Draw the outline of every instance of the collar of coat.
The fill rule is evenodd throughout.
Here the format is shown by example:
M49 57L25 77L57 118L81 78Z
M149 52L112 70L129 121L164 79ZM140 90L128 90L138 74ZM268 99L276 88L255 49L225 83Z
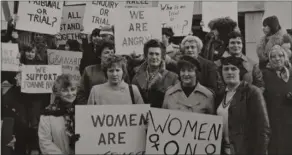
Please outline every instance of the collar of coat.
M276 45L282 45L283 43L283 36L287 34L286 30L280 29L279 31L274 34L270 36L266 36L262 37L261 46L263 46L265 51L262 52L269 52L275 44ZM265 41L268 40L267 42Z
M136 76L137 82L138 82L140 87L143 89L147 89L151 88L151 85L152 87L157 80L158 82L158 80L163 78L167 72L166 69L165 63L163 60L162 62L160 66L159 65L159 70L155 77L150 81L147 80L149 80L147 76L147 73L145 72L148 72L148 64L146 60L145 62L141 64L141 65L138 69Z
M195 88L192 93L194 93L198 92L207 97L207 98L212 96L214 95L211 90L210 90L207 88L203 86L198 82ZM169 90L169 95L173 94L177 92L183 92L181 84L181 82L180 82L176 84L171 88Z

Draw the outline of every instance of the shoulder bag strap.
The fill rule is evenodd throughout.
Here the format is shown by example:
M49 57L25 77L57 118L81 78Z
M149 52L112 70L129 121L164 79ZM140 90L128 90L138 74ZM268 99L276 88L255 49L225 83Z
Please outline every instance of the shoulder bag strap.
M136 104L135 103L134 97L133 88L131 84L129 84L129 89L131 97L132 103L132 104Z

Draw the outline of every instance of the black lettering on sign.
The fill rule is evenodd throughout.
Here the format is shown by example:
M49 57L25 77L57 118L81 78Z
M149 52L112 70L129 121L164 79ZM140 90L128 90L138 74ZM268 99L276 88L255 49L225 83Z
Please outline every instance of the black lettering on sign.
M51 25L53 27L55 22L57 21L57 18L55 17L50 18L49 16L34 14L32 14L28 13L27 16L28 14L31 22L44 23L48 25Z
M164 4L160 4L160 6L163 11L166 10L172 10L172 6L171 6L168 4L162 5Z
M191 120L187 120L186 126L182 137L185 137L187 129L190 128L191 132L194 132L194 139L196 139L197 127L197 123L198 125L197 121L192 125L190 121Z
M102 133L101 133L98 141L98 145L102 145L100 144L104 145L117 144L125 144L124 137L126 133L124 132L118 132L116 137L116 133L110 132L106 134Z
M130 23L130 25L129 32L134 31L141 31L139 32L143 31L147 31L147 24L149 23L137 23L133 24L135 23Z
M131 19L144 19L144 11L132 11L131 9L130 13Z
M134 36L136 37L126 37L123 39L123 43L122 46L133 46L140 45L144 45L144 43L145 43L153 37L151 36L142 36L138 37Z
M176 151L174 152L169 153L169 154L174 155L178 155L179 153L179 147L178 143L174 140L167 142L164 147L164 155L168 155L167 148L170 147L171 148L176 147ZM170 144L174 144L175 145L170 145Z
M118 6L118 2L110 1L93 1L92 4L98 5L109 8L116 8Z
M202 138L201 136L204 132L205 133L207 132L204 130L202 131L203 126L208 124L206 123L202 123L200 126L198 138L198 140L206 140L206 138Z
M173 136L177 135L181 130L182 128L182 124L181 120L180 120L177 118L173 118L169 121L168 128L168 132ZM179 124L179 127L176 132L175 130L174 132L170 130L172 129L174 129L172 128L176 125L171 125L174 123L171 123L175 121L175 119L178 123L175 124Z
M83 17L79 16L79 12L69 12L68 15L68 19L80 19Z
M96 23L100 24L109 25L109 22L107 18L103 18L96 16L92 16L92 23Z
M216 145L212 144L208 144L205 148L205 153L208 155L213 155L216 151Z
M24 81L24 88L45 88L44 85L45 87L44 81Z
M163 125L159 124L156 126L155 122L154 124L155 121L151 112L150 110L149 114L151 119L151 122L153 126L154 131L157 133L159 129L162 134L163 134L165 130L167 124L170 117L170 113L168 116L165 121L165 123L163 127L161 126Z
M107 9L101 8L100 11L100 15L105 16L110 16L108 15L109 11L108 9Z
M37 73L46 73L46 67L41 67L35 66L36 72Z
M54 81L46 81L46 89L51 89L53 87Z
M192 147L190 143L188 143L185 151L185 155L196 155L196 151L197 145L196 143L193 149L192 148Z
M211 135L214 135L215 140L218 140L219 136L221 129L220 131L221 127L221 124L218 124L218 126L216 129L216 124L212 124L209 134L208 139L209 142L210 140Z
M149 141L154 144L152 147L155 147L158 152L159 150L159 148L158 148L160 144L158 143L159 141L159 135L157 134L153 134L149 136Z
M29 3L34 3L32 4L38 5L43 7L47 7L55 9L60 9L60 3L61 1L62 6L63 4L63 3L61 0L60 2L58 1L29 1Z

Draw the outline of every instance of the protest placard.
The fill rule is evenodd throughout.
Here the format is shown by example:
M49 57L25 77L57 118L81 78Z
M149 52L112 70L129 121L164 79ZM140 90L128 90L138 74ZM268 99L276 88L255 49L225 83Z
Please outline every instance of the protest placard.
M160 10L161 8L160 16L162 27L170 27L172 28L174 32L174 36L184 36L190 34L192 27L193 10L194 2L185 2L187 1L181 2L170 2L160 1L159 4Z
M84 33L90 34L94 28L100 28L104 26L109 26L114 25L114 22L113 17L117 8L119 7L121 2L117 1L89 1L91 2L87 2L86 5L83 22L84 28Z
M78 43L82 43L82 40L81 35L83 34L80 34L83 22L83 18L85 9L85 5L73 5L71 6L64 6L63 9L62 21L61 21L59 37L57 37L58 44L66 44L66 41L69 39L76 40L80 42Z
M76 106L75 111L75 133L80 135L80 139L76 142L75 151L76 154L145 154L146 136L146 128L145 124L147 120L148 112L150 108L149 104L134 105L98 105Z
M120 8L118 11L119 16L116 20L115 27L115 36L116 54L129 54L134 52L141 54L143 53L143 46L148 40L153 39L157 39L161 40L162 35L161 28L161 24L159 18L155 18L159 13L158 7L154 8Z
M130 0L126 0L125 3L125 7L129 8L136 7L136 8L139 7L137 8L146 7L154 7L156 6L157 8L157 3L158 5L157 1L143 0L138 0L134 1Z
M63 1L20 1L19 4L18 10L18 14L19 18L16 25L16 29L21 30L34 32L46 34L50 34L54 35L58 33L60 31L60 27L62 14L63 5Z
M147 133L146 154L203 154L220 154L221 147L221 143L223 127L223 120L221 116L217 116L201 114L171 110L159 109L155 108L151 108L149 115L149 120Z
M62 73L65 74L70 74L72 77L75 83L79 83L81 76L80 77L79 67L82 56L82 52L64 51L60 50L56 50L48 49L48 64L51 65L62 65Z
M19 71L19 63L20 65L19 59L20 55L19 51L18 44L6 43L1 43L2 47L1 50L2 54L1 57L2 55L1 61L2 59L2 71Z
M62 74L62 70L61 65L23 65L21 69L21 92L26 93L52 93L52 87L57 77L58 76Z
M238 20L238 2L234 1L233 2L229 1L228 2L218 1L219 2L213 1L203 1L202 4L202 20L204 25L203 28L204 31L209 32L210 30L208 27L208 23L212 20L216 18L226 17L230 17L232 19L237 22Z

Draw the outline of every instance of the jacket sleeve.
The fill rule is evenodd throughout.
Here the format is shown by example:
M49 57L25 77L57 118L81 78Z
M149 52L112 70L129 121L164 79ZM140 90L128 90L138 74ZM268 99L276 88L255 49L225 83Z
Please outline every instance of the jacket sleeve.
M88 52L87 47L89 46L87 43L87 46L84 46L84 44L82 45L83 49L82 56L80 63L79 69L80 75L83 75L83 73L86 67L86 58L88 57L87 54L87 50Z
M260 88L263 92L265 88L264 89L264 85L263 76L258 64L255 64L253 67L252 74L253 80L253 84L259 88Z
M212 114L210 115L216 114L215 111L215 98L214 100L215 97L213 96L215 95L211 96L209 100L211 102L209 103L207 109L208 107L208 114Z
M88 92L90 92L88 84L88 75L86 71L85 70L83 74L82 74L78 88L76 100L78 105L86 105L87 103Z
M257 46L256 51L260 62L265 61L269 60L268 59L268 57L265 51L265 38L263 37L260 42Z
M50 118L47 116L41 116L38 130L39 142L40 149L43 155L44 154L63 154L63 152L53 143L51 133L52 132L51 129Z
M208 73L209 71L208 78L209 84L206 86L210 88L215 92L216 92L217 88L218 90L217 85L217 76L218 78L217 73L217 67L215 63L209 63L208 66Z
M97 101L96 103L97 96L96 87L93 87L91 90L88 100L87 104L90 105L98 105Z
M166 92L164 98L162 106L162 109L168 109L168 106L169 94L170 93Z
M250 97L247 104L249 104L249 109L251 116L254 119L251 121L252 125L250 127L251 132L253 132L255 137L255 141L253 144L249 144L251 145L255 144L256 147L252 146L249 147L251 148L255 148L254 153L254 154L258 154L265 155L268 153L268 147L270 136L271 131L270 130L270 125L267 110L265 101L261 91L259 88L254 87L252 88L255 88L250 90Z
M142 97L137 86L136 85L132 85L134 95L135 103L138 104L144 104L143 98Z

